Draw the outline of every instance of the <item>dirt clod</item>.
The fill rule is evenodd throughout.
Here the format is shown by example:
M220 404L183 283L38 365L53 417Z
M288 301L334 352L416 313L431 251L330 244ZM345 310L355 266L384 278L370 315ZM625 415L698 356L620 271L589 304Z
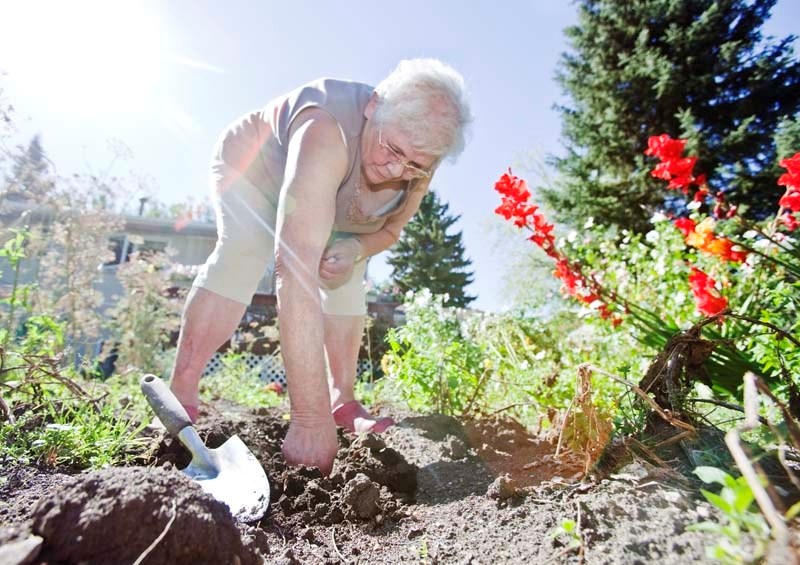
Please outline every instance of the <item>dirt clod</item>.
M347 484L343 493L343 498L349 514L362 519L369 519L378 514L381 509L379 505L380 497L380 488L364 474L359 473L356 477Z
M454 436L450 436L445 443L442 449L443 454L453 460L459 460L465 458L468 454L468 449L466 444L459 438Z
M518 494L519 488L516 481L506 474L499 477L492 482L489 486L486 493L487 497L497 500L506 500Z

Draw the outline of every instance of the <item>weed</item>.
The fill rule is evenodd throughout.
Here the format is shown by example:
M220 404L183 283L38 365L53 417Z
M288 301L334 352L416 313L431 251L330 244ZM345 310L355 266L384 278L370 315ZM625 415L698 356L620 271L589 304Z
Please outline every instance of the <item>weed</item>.
M757 510L753 510L754 494L744 477L734 478L723 470L713 467L698 467L693 472L706 483L722 485L719 495L701 488L701 492L706 500L722 512L722 522L706 521L690 526L689 530L713 533L720 537L720 541L712 547L707 548L707 556L726 564L734 564L755 561L763 557L770 534L770 529L764 518ZM752 552L748 552L743 545L747 537L751 538L755 545Z
M559 526L553 529L550 534L551 538L557 539L566 545L566 549L579 548L582 544L582 538L578 528L578 524L576 520L572 519L564 519Z

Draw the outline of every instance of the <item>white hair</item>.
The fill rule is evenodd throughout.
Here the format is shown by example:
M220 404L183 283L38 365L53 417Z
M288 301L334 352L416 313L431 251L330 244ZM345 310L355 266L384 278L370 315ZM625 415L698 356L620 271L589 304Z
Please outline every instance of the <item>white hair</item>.
M374 116L378 124L393 126L409 137L415 150L441 158L448 157L453 161L464 149L466 128L473 118L465 94L464 79L455 69L436 59L410 59L400 61L392 73L377 85L375 91L378 96L378 103Z

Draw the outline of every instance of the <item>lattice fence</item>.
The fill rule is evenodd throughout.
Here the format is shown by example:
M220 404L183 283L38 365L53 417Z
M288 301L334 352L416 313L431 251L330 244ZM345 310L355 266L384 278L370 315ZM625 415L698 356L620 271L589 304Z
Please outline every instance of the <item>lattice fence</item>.
M254 370L258 369L260 378L266 382L278 382L285 386L286 382L285 370L281 359L279 355L257 355L249 353L240 353L241 356L248 368ZM208 363L204 371L203 376L208 376L214 374L223 367L222 358L224 354L217 352ZM358 370L360 376L371 374L372 366L370 359L359 359Z

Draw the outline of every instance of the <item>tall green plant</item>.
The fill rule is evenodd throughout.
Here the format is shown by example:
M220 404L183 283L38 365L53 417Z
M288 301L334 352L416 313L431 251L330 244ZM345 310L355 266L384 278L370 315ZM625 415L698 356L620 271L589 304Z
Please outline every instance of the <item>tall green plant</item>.
M412 409L456 415L462 414L470 408L471 399L479 396L485 384L485 374L482 368L483 355L476 345L464 337L457 310L444 307L448 296L434 295L426 289L410 297L406 304L406 323L402 327L390 330L388 338L390 349L385 365L388 373L398 380L403 395Z
M181 299L180 293L170 293L170 257L164 253L144 253L134 252L129 261L119 266L116 274L123 287L124 293L111 311L109 325L111 332L105 354L117 353L117 370L135 368L139 371L160 374L166 371L164 351L179 328Z
M11 285L7 295L0 298L0 304L4 305L6 309L3 316L4 320L0 333L0 345L6 347L15 334L21 313L28 308L28 296L31 286L20 284L20 274L22 263L25 258L25 243L28 235L26 230L11 230L12 237L0 249L0 259L4 260L13 273Z

